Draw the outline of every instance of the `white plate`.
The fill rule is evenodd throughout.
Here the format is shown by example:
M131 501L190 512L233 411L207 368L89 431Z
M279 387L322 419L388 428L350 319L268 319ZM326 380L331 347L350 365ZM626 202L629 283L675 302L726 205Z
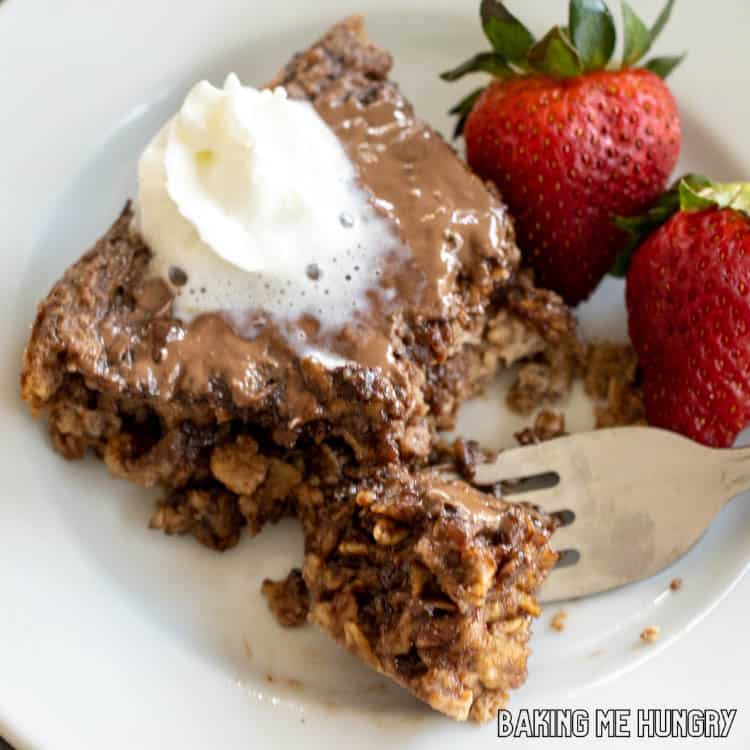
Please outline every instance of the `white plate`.
M190 5L161 0L89 3L84 0L10 0L0 6L0 164L0 205L3 213L0 336L2 351L3 498L0 509L0 727L38 748L194 747L323 746L330 733L368 748L393 740L431 748L493 741L493 731L452 726L342 652L312 628L283 632L272 620L258 592L263 577L283 575L301 556L301 534L287 522L221 556L188 539L170 540L146 529L152 499L139 489L111 479L96 461L67 464L51 452L42 425L33 423L16 395L20 355L35 304L67 265L106 228L133 189L136 156L159 124L172 112L190 83L203 76L217 81L233 69L246 81L263 82L297 49L309 44L329 23L353 9L345 2L286 2L271 9L261 0L226 0ZM549 611L537 625L528 684L513 697L513 706L555 705L625 674L681 637L731 589L750 562L750 504L739 501L726 510L696 548L673 568L644 583L567 606L570 628L561 636L548 629ZM741 65L750 8L744 0L724 1L716 12L716 38L706 38L703 3L680 4L660 49L692 52L672 82L683 111L685 143L681 167L733 179L750 173L744 126L750 115ZM435 73L479 48L481 41L473 2L359 0L355 8L368 13L371 36L396 54L396 76L420 113L446 132L450 126L444 111L458 99L461 87L440 84ZM499 386L479 405L468 405L462 416L462 433L497 445L509 442L514 426L505 420ZM610 337L623 336L622 287L608 280L582 313L587 331ZM551 24L565 3L525 2L524 15L538 30ZM666 636L653 648L638 644L638 632L656 621ZM678 595L668 593L668 582L679 575L688 583ZM657 2L637 0L645 16L655 16ZM577 425L586 426L579 404Z

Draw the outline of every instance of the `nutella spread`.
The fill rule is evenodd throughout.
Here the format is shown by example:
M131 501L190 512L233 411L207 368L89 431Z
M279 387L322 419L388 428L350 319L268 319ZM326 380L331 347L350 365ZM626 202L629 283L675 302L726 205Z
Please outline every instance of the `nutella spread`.
M501 517L505 507L506 503L478 490L466 482L444 478L438 474L430 471L425 471L420 476L420 484L423 490L426 500L437 503L437 507L443 508L447 505L453 507L455 511L475 522L490 521Z
M281 372L290 392L307 389L304 384L316 369L380 371L396 391L407 387L411 374L399 350L404 329L417 322L449 320L466 310L481 314L480 299L462 299L466 286L455 283L459 277L470 279L472 288L483 290L485 300L511 277L519 258L503 203L477 178L470 174L449 146L431 128L417 118L394 84L384 81L363 82L360 76L342 76L312 99L314 111L345 153L358 190L367 200L366 206L349 205L333 218L344 235L369 221L378 230L367 246L354 247L360 262L345 253L320 254L315 236L300 240L298 263L293 274L284 275L294 260L287 247L279 274L272 263L274 247L255 248L246 268L222 258L224 282L248 292L248 279L254 275L272 286L288 282L293 295L325 293L328 274L335 263L344 264L346 282L336 279L335 296L352 304L347 316L335 305L325 309L294 300L285 315L260 294L246 294L246 303L211 310L192 303L192 315L181 299L204 295L216 300L202 271L192 269L188 252L180 266L151 246L148 232L139 232L152 253L149 278L136 298L137 318L146 323L156 317L150 342L142 341L120 326L108 328L105 320L102 331L108 350L127 350L128 386L167 400L178 390L200 397L228 387L235 405L249 408L260 401ZM345 297L340 290L356 272L361 274ZM135 226L142 225L149 208L139 204ZM305 418L315 417L314 399ZM224 297L237 303L234 291ZM287 106L303 102L283 99ZM283 178L295 181L294 171Z
M471 176L448 144L425 123L414 116L412 108L395 85L383 85L376 94L362 98L352 94L345 78L316 102L316 108L344 145L357 170L362 185L367 189L376 208L392 222L409 252L409 258L398 267L390 269L403 301L412 301L425 317L442 317L450 306L456 276L460 269L469 275L482 257L508 257L509 265L516 259L513 238L506 235L506 209L480 180Z

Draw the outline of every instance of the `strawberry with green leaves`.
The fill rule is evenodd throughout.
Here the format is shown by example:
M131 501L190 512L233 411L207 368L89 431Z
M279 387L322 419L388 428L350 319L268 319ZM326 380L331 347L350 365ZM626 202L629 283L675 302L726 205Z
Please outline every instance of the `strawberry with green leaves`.
M672 189L645 216L617 222L634 236L630 250L637 248L630 259L628 250L617 262L621 272L629 266L626 291L630 335L639 358L647 418L651 424L681 433L707 445L727 448L750 422L750 183L714 184L702 177L689 176Z
M675 100L663 80L683 58L679 57L655 58L638 67L669 19L675 0L669 0L653 27L649 29L624 1L624 54L619 67L610 65L616 42L615 24L604 0L571 0L567 27L554 27L540 42L499 0L482 0L481 11L482 26L493 47L441 76L449 82L475 72L490 73L494 80L465 99L452 112L459 117L457 133L464 132L468 161L475 172L498 185L515 218L519 244L541 285L558 291L571 306L589 297L628 239L611 221L612 216L633 216L644 211L662 193L677 162L681 143L680 120Z

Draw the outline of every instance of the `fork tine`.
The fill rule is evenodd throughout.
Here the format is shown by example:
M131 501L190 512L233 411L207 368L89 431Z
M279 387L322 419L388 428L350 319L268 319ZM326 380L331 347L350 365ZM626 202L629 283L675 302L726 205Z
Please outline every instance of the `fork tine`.
M501 453L495 461L477 467L474 483L487 486L504 480L525 479L553 472L560 478L556 486L524 491L524 482L508 500L536 504L551 513L566 510L575 513L575 521L557 530L552 539L552 547L559 552L569 549L576 550L581 557L576 564L554 570L542 592L542 602L581 596L614 588L652 575L680 557L700 537L727 498L750 485L750 451L713 451L676 435L648 427L629 427L574 435Z
M557 472L560 477L559 484L534 490L512 492L505 495L505 499L511 502L520 502L527 503L541 507L548 513L552 514L562 511L572 511L576 517L573 524L581 521L580 517L584 510L588 513L593 513L592 499L587 486L570 480L569 472L560 467ZM603 508L607 503L607 498L596 497L596 508ZM561 533L557 531L556 538Z
M560 485L537 490L514 492L510 494L503 494L503 499L509 502L518 503L526 503L543 508L545 512L552 514L569 508L565 500L565 492Z
M500 453L494 461L477 466L473 481L476 485L483 486L492 485L502 481L528 477L551 472L559 473L564 463L557 458L554 449L554 441L516 448Z

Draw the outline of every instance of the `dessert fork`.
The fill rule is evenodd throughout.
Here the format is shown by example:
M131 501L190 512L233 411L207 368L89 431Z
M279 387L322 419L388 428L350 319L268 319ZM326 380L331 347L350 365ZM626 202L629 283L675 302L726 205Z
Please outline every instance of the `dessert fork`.
M627 427L578 434L503 452L492 462L478 466L473 481L479 487L504 486L506 499L531 503L556 516L561 525L552 537L552 545L561 558L539 594L542 602L580 597L604 591L650 577L680 558L703 534L728 500L750 487L750 449L710 449L670 432L648 427Z

